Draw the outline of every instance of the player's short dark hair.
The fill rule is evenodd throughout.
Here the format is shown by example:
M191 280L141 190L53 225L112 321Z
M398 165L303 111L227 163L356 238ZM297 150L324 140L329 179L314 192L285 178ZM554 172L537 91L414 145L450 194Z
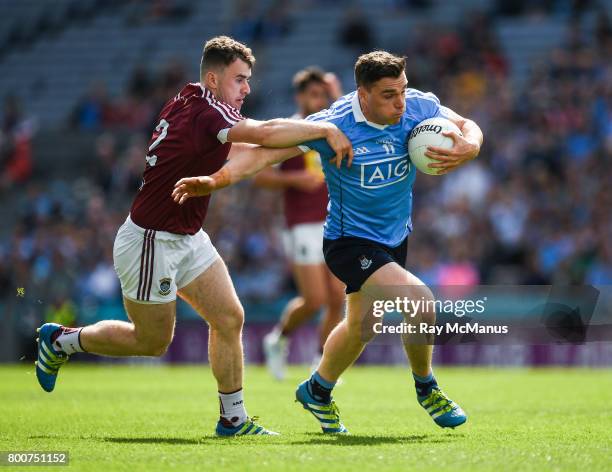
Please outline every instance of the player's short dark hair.
M314 83L321 84L325 84L325 80L324 78L325 74L322 69L312 66L299 71L294 75L292 83L293 83L293 87L296 93L300 93L305 91L310 84Z
M237 58L247 63L252 68L255 63L255 58L250 48L243 44L227 36L217 36L207 41L204 46L201 60L200 73L202 78L205 71L215 68L223 68L233 63Z
M397 56L385 51L375 51L361 55L358 59L355 65L355 78L357 86L363 86L367 88L379 80L388 77L397 78L405 69L406 61L405 57Z

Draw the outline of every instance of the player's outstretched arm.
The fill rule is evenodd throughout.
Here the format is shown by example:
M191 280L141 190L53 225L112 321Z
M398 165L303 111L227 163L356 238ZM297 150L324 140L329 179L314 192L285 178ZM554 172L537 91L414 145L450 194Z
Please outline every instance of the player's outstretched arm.
M479 126L473 121L465 118L445 107L445 113L447 118L459 127L463 136L461 136L452 131L443 133L445 136L450 137L453 141L453 148L447 149L430 146L425 153L428 157L439 161L439 163L431 163L428 167L440 169L438 175L447 173L466 163L475 158L479 154L483 141L483 134Z
M247 119L241 121L232 127L227 134L227 140L236 143L250 143L273 148L288 148L309 141L320 139L325 139L336 155L333 160L339 168L345 155L348 160L348 165L352 164L353 154L352 145L344 133L337 128L334 124L326 122L315 122L302 120L280 119L261 121Z
M233 144L228 156L229 162L217 172L209 176L190 177L181 179L175 184L172 194L174 201L179 204L183 204L188 198L204 196L247 178L253 175L265 167L282 161L298 155L303 152L296 147L281 149L272 149L244 143Z
M323 176L312 172L308 170L291 170L282 172L273 167L267 167L256 174L253 180L257 187L273 190L283 190L289 188L294 188L302 191L309 192L316 190L320 187L324 180Z

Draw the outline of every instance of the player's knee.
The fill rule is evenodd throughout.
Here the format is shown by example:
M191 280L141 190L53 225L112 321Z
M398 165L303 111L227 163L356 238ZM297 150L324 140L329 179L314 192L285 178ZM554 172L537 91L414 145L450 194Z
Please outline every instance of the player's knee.
M325 309L323 320L322 318L322 323L330 324L333 326L335 326L341 322L344 318L344 314L342 311L342 307L333 307L329 304L326 311Z
M365 345L371 341L375 335L374 331L372 328L373 320L367 317L358 322L354 321L352 322L347 322L347 332L349 340L352 344L360 344Z
M155 344L151 346L149 355L155 357L160 357L164 355L167 351L169 346L169 343L158 343L160 344Z
M141 344L142 355L146 356L155 357L161 357L166 353L171 342L171 338L167 337L159 337L157 338L153 338Z
M327 306L329 307L327 311L329 319L333 321L338 322L342 319L344 314L343 310L344 306L344 298L339 299L335 299L332 296Z
M234 331L240 332L244 324L245 313L243 306L239 304L230 311L227 322L229 330Z
M418 288L417 298L423 301L421 308L418 314L420 318L420 321L430 324L435 324L436 317L435 304L435 297L432 292L427 286L423 285Z
M324 295L314 294L310 294L303 297L304 302L303 309L308 312L313 314L317 312L325 305L327 301Z
M171 329L167 331L161 330L160 332L150 333L137 332L137 342L139 354L143 356L160 357L166 353L173 337L173 330Z
M210 328L223 333L239 333L242 329L244 322L244 310L241 304L236 304L235 306L228 310L222 315L213 320L210 321Z
M343 307L346 301L346 297L345 286L343 285L340 287L332 287L329 291L327 295L329 299L328 302L330 306L339 307L337 306Z

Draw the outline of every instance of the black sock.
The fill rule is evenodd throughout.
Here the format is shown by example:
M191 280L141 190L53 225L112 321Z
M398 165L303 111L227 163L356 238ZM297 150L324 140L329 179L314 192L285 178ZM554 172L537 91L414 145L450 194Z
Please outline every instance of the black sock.
M309 392L314 399L319 402L324 403L331 403L331 394L333 387L335 383L329 383L324 380L315 372L309 380L308 387Z
M435 378L432 373L426 377L422 377L417 375L413 373L415 384L416 391L418 396L426 396L430 394L432 390L438 386Z

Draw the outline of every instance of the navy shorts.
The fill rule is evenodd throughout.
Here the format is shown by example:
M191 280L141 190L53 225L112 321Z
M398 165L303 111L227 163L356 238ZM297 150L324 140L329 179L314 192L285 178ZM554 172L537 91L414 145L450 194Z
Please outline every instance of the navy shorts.
M396 247L390 247L371 240L355 237L343 237L336 239L323 239L323 250L326 263L334 275L347 285L346 292L347 294L359 291L364 282L379 268L391 262L395 262L405 268L407 253L407 238Z

